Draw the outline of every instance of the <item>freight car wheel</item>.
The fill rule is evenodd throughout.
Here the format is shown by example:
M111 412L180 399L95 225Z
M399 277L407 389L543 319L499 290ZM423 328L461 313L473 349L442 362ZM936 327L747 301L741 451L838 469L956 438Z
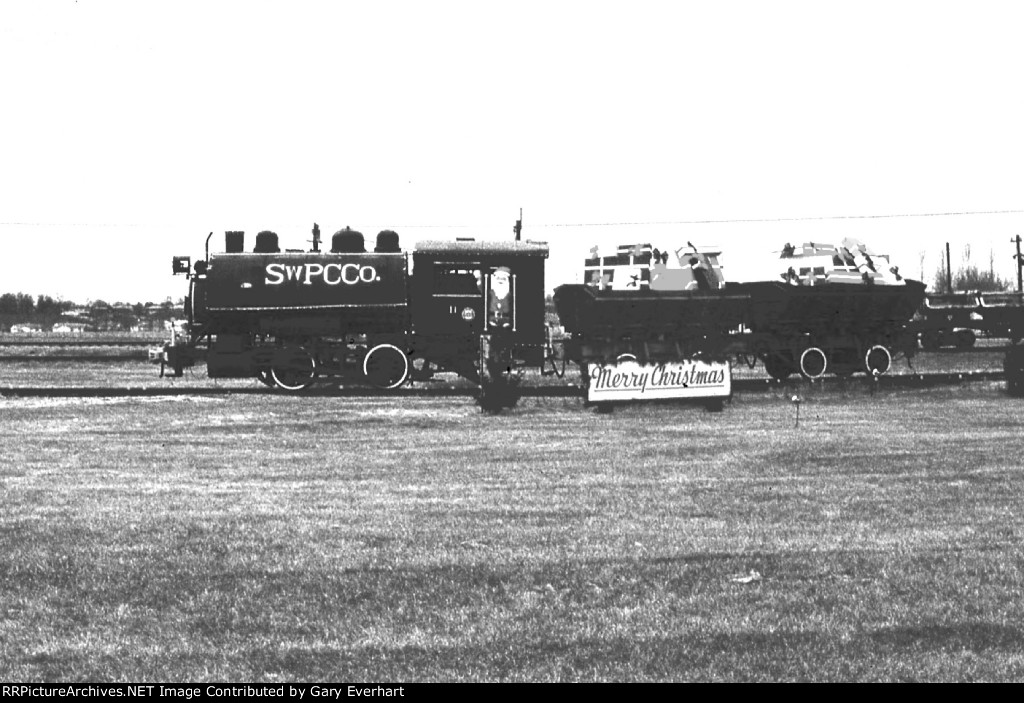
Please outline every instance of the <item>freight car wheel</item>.
M825 375L828 365L827 358L825 352L819 348L815 347L809 347L803 351L800 357L800 371L803 376L812 380L820 378Z
M402 350L392 344L379 344L371 349L363 359L363 373L369 383L378 388L389 390L394 389L402 385L408 377L410 369L409 359Z
M764 364L766 373L773 378L777 380L785 380L795 371L791 360L779 356L771 355L764 358Z
M892 360L891 354L887 348L881 345L873 345L866 353L864 359L866 372L871 376L878 375L882 375L888 372L891 366Z
M283 351L277 355L270 371L270 376L277 388L291 392L301 391L309 387L315 380L317 373L315 361L308 353L301 349L292 349Z

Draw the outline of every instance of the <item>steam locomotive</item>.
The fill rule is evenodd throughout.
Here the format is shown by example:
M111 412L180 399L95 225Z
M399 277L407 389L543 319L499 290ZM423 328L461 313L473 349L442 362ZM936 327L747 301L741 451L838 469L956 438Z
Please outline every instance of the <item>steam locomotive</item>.
M192 267L189 257L174 257L174 272L187 274L191 288L185 306L187 324L183 338L174 338L152 357L178 375L195 361L204 345L208 376L215 378L254 377L269 386L285 391L302 391L319 379L364 382L382 389L396 389L409 379L426 380L438 371L453 372L479 385L481 404L492 410L513 406L518 398L519 370L526 366L541 366L552 351L544 320L544 263L549 251L545 244L519 241L485 243L468 240L419 242L411 253L402 252L396 232L380 231L373 251L367 253L362 233L347 228L334 234L329 251L320 251L319 227L314 227L313 250L281 250L275 232L259 232L252 253L245 251L244 232L226 232L224 253L208 253Z
M595 249L584 263L585 283L557 286L553 300L566 336L556 340L545 318L544 264L549 252L546 244L527 241L423 241L404 253L394 231L379 232L373 251L367 251L363 234L347 228L333 234L330 249L322 252L318 226L313 228L312 250L281 250L275 232L259 232L252 252L246 252L244 232L226 232L223 253L210 253L208 236L204 260L174 257L174 272L186 274L190 283L184 331L150 356L177 376L204 354L210 378L254 378L281 391L300 391L323 379L392 389L443 371L457 374L478 386L480 406L492 411L514 406L520 395L522 370L533 367L545 374L559 373L558 361L578 364L586 400L603 409L618 401L654 398L694 399L717 411L731 394L732 363L762 364L772 377L887 372L895 355L912 354L916 344L905 328L924 298L924 285L885 269L862 245L790 247L779 261L789 269L777 279L753 283L726 283L716 251L692 246L664 252L645 244L626 245L609 254Z

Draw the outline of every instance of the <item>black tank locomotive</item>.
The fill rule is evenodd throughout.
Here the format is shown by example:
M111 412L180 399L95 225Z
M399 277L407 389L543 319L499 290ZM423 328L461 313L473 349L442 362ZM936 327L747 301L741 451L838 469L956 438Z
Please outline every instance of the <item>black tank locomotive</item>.
M530 242L419 242L411 253L402 253L395 232L380 232L374 252L365 251L362 234L347 229L334 234L330 251L320 251L316 227L312 250L279 250L276 233L260 232L253 252L244 251L244 233L227 232L225 253L209 253L193 267L186 257L175 258L175 271L189 276L190 291L185 308L187 327L182 336L167 343L157 357L177 375L205 353L208 375L215 378L254 378L283 391L301 391L321 379L345 382L364 382L382 389L395 389L409 378L426 379L436 371L454 372L480 386L482 404L499 407L515 404L519 370L526 366L541 366L550 348L544 320L544 262L548 255L547 245Z

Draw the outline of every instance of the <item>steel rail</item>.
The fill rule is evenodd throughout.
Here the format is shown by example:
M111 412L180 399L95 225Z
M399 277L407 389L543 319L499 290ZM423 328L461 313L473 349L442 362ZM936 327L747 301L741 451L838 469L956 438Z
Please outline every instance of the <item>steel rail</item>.
M101 338L96 339L70 338L52 338L46 339L38 338L0 338L0 347L8 346L13 347L133 347L162 345L167 340L158 338L148 339L141 338L125 339Z
M27 362L46 364L65 362L106 362L145 361L149 358L146 349L141 351L129 352L98 354L37 355L15 354L8 355L0 354L0 363Z
M296 393L287 393L255 385L250 388L154 386L138 387L111 387L0 386L0 397L8 398L29 397L178 397L201 396L256 395L291 397L416 398L475 397L479 391L473 387L445 388L416 386L390 390L384 390L367 387L315 387ZM1004 381L1004 373L1000 371L974 371L881 376L876 379L862 377L846 378L825 378L812 381L797 379L782 381L771 379L734 379L732 385L734 392L795 391L812 388L831 389L870 388L873 384L876 390L903 388L917 388L978 382L991 382ZM522 389L522 396L530 398L561 398L582 397L582 389L575 385L526 387Z

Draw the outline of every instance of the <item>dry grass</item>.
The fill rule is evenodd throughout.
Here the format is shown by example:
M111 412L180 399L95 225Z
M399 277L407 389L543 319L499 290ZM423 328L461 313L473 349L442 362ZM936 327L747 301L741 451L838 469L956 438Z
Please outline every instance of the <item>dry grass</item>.
M788 396L741 395L721 415L672 406L630 408L610 416L585 412L575 400L527 400L514 412L496 419L457 399L355 400L254 395L162 400L0 399L0 495L5 509L0 517L0 678L10 681L95 680L1021 680L1024 676L1024 519L1021 512L1024 403L1007 398L997 384L886 393L807 391L797 430ZM762 577L746 584L731 580L754 570Z

